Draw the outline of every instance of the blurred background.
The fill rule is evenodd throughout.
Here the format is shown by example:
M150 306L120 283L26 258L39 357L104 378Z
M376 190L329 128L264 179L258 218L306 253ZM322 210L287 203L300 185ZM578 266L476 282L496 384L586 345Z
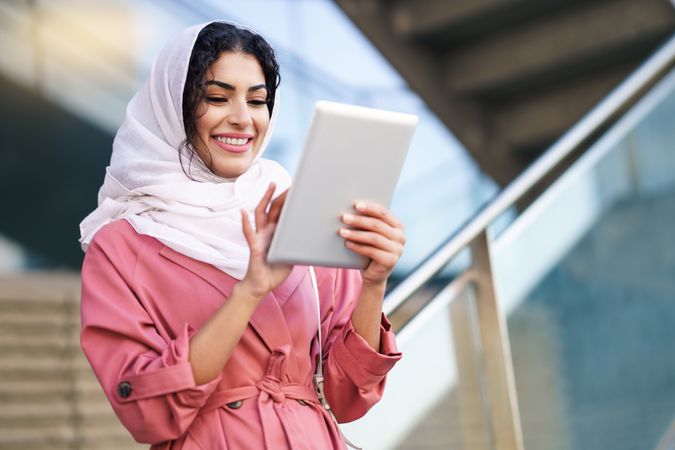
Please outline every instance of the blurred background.
M345 428L366 449L657 449L669 444L675 409L675 95L674 54L675 8L670 0L234 0L230 1L134 0L0 0L0 347L0 449L108 449L138 448L117 422L79 350L79 222L96 207L96 197L125 108L163 45L186 26L219 18L254 27L272 43L281 64L282 92L279 120L267 154L293 173L316 100L331 100L417 114L420 120L391 208L405 222L408 244L390 286L407 286L425 264L453 245L459 249L423 281L393 315L406 357L391 376L385 399L364 419ZM489 221L484 231L490 240L491 277L507 327L503 337L515 380L522 447L504 447L494 421L480 332L484 325L474 311L481 296L469 288L435 311L440 292L477 262L468 245L459 245L464 234L526 177L522 175L576 135L575 145ZM649 77L625 81L648 61L657 67ZM631 92L630 102L610 102L621 88ZM608 119L590 125L594 115L604 112Z

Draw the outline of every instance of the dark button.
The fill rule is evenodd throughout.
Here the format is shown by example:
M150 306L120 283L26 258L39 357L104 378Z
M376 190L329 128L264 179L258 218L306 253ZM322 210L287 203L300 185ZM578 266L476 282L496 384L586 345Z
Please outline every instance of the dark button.
M304 400L300 399L297 400L300 405L306 406L307 404Z
M243 405L243 401L242 400L237 400L239 401L230 402L225 405L231 409L238 409Z
M119 384L117 390L118 395L122 398L128 398L131 394L133 390L131 384L128 382L124 381Z

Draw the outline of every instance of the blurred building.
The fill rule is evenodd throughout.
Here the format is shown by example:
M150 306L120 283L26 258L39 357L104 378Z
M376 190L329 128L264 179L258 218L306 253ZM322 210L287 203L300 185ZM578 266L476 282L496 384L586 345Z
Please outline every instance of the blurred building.
M669 0L335 0L162 1L0 0L0 291L0 449L138 449L113 415L79 349L79 223L96 205L96 197L125 108L163 44L185 26L214 19L230 20L256 28L273 44L283 69L280 121L267 154L293 172L315 100L326 99L418 114L421 120L392 205L405 224L409 243L392 283L404 287L420 278L419 269L459 241L509 192L530 179L527 171L568 145L571 150L484 227L489 241L490 277L505 321L505 335L497 334L515 378L515 427L524 445L504 442L493 382L492 350L481 308L482 296L476 288L447 289L448 283L476 273L477 250L473 240L424 282L392 313L406 357L392 374L384 400L365 418L344 428L351 439L369 449L667 449L675 445L675 327L675 80L675 9ZM649 76L632 76L647 65L654 67Z

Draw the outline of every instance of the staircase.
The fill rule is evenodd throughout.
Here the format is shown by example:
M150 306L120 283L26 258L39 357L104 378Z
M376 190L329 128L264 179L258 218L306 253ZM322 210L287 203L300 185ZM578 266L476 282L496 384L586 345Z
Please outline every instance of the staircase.
M144 448L133 441L114 415L80 349L79 342L79 299L80 283L79 274L63 273L19 275L0 280L0 404L0 448L7 450L67 449L120 450Z
M393 2L381 0L336 0L336 2L468 149L485 172L504 187L557 138L622 80L650 53L675 30L675 9L669 0L403 0Z

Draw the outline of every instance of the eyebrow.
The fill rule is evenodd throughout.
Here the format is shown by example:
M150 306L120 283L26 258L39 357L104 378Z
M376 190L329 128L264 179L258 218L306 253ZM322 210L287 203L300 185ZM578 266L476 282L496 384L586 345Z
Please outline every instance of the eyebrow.
M210 85L216 85L224 89L234 91L236 90L235 86L232 85L228 83L216 80L210 80L205 84ZM262 89L267 89L265 84L257 84L259 85L255 85L248 88L248 92L256 91Z

